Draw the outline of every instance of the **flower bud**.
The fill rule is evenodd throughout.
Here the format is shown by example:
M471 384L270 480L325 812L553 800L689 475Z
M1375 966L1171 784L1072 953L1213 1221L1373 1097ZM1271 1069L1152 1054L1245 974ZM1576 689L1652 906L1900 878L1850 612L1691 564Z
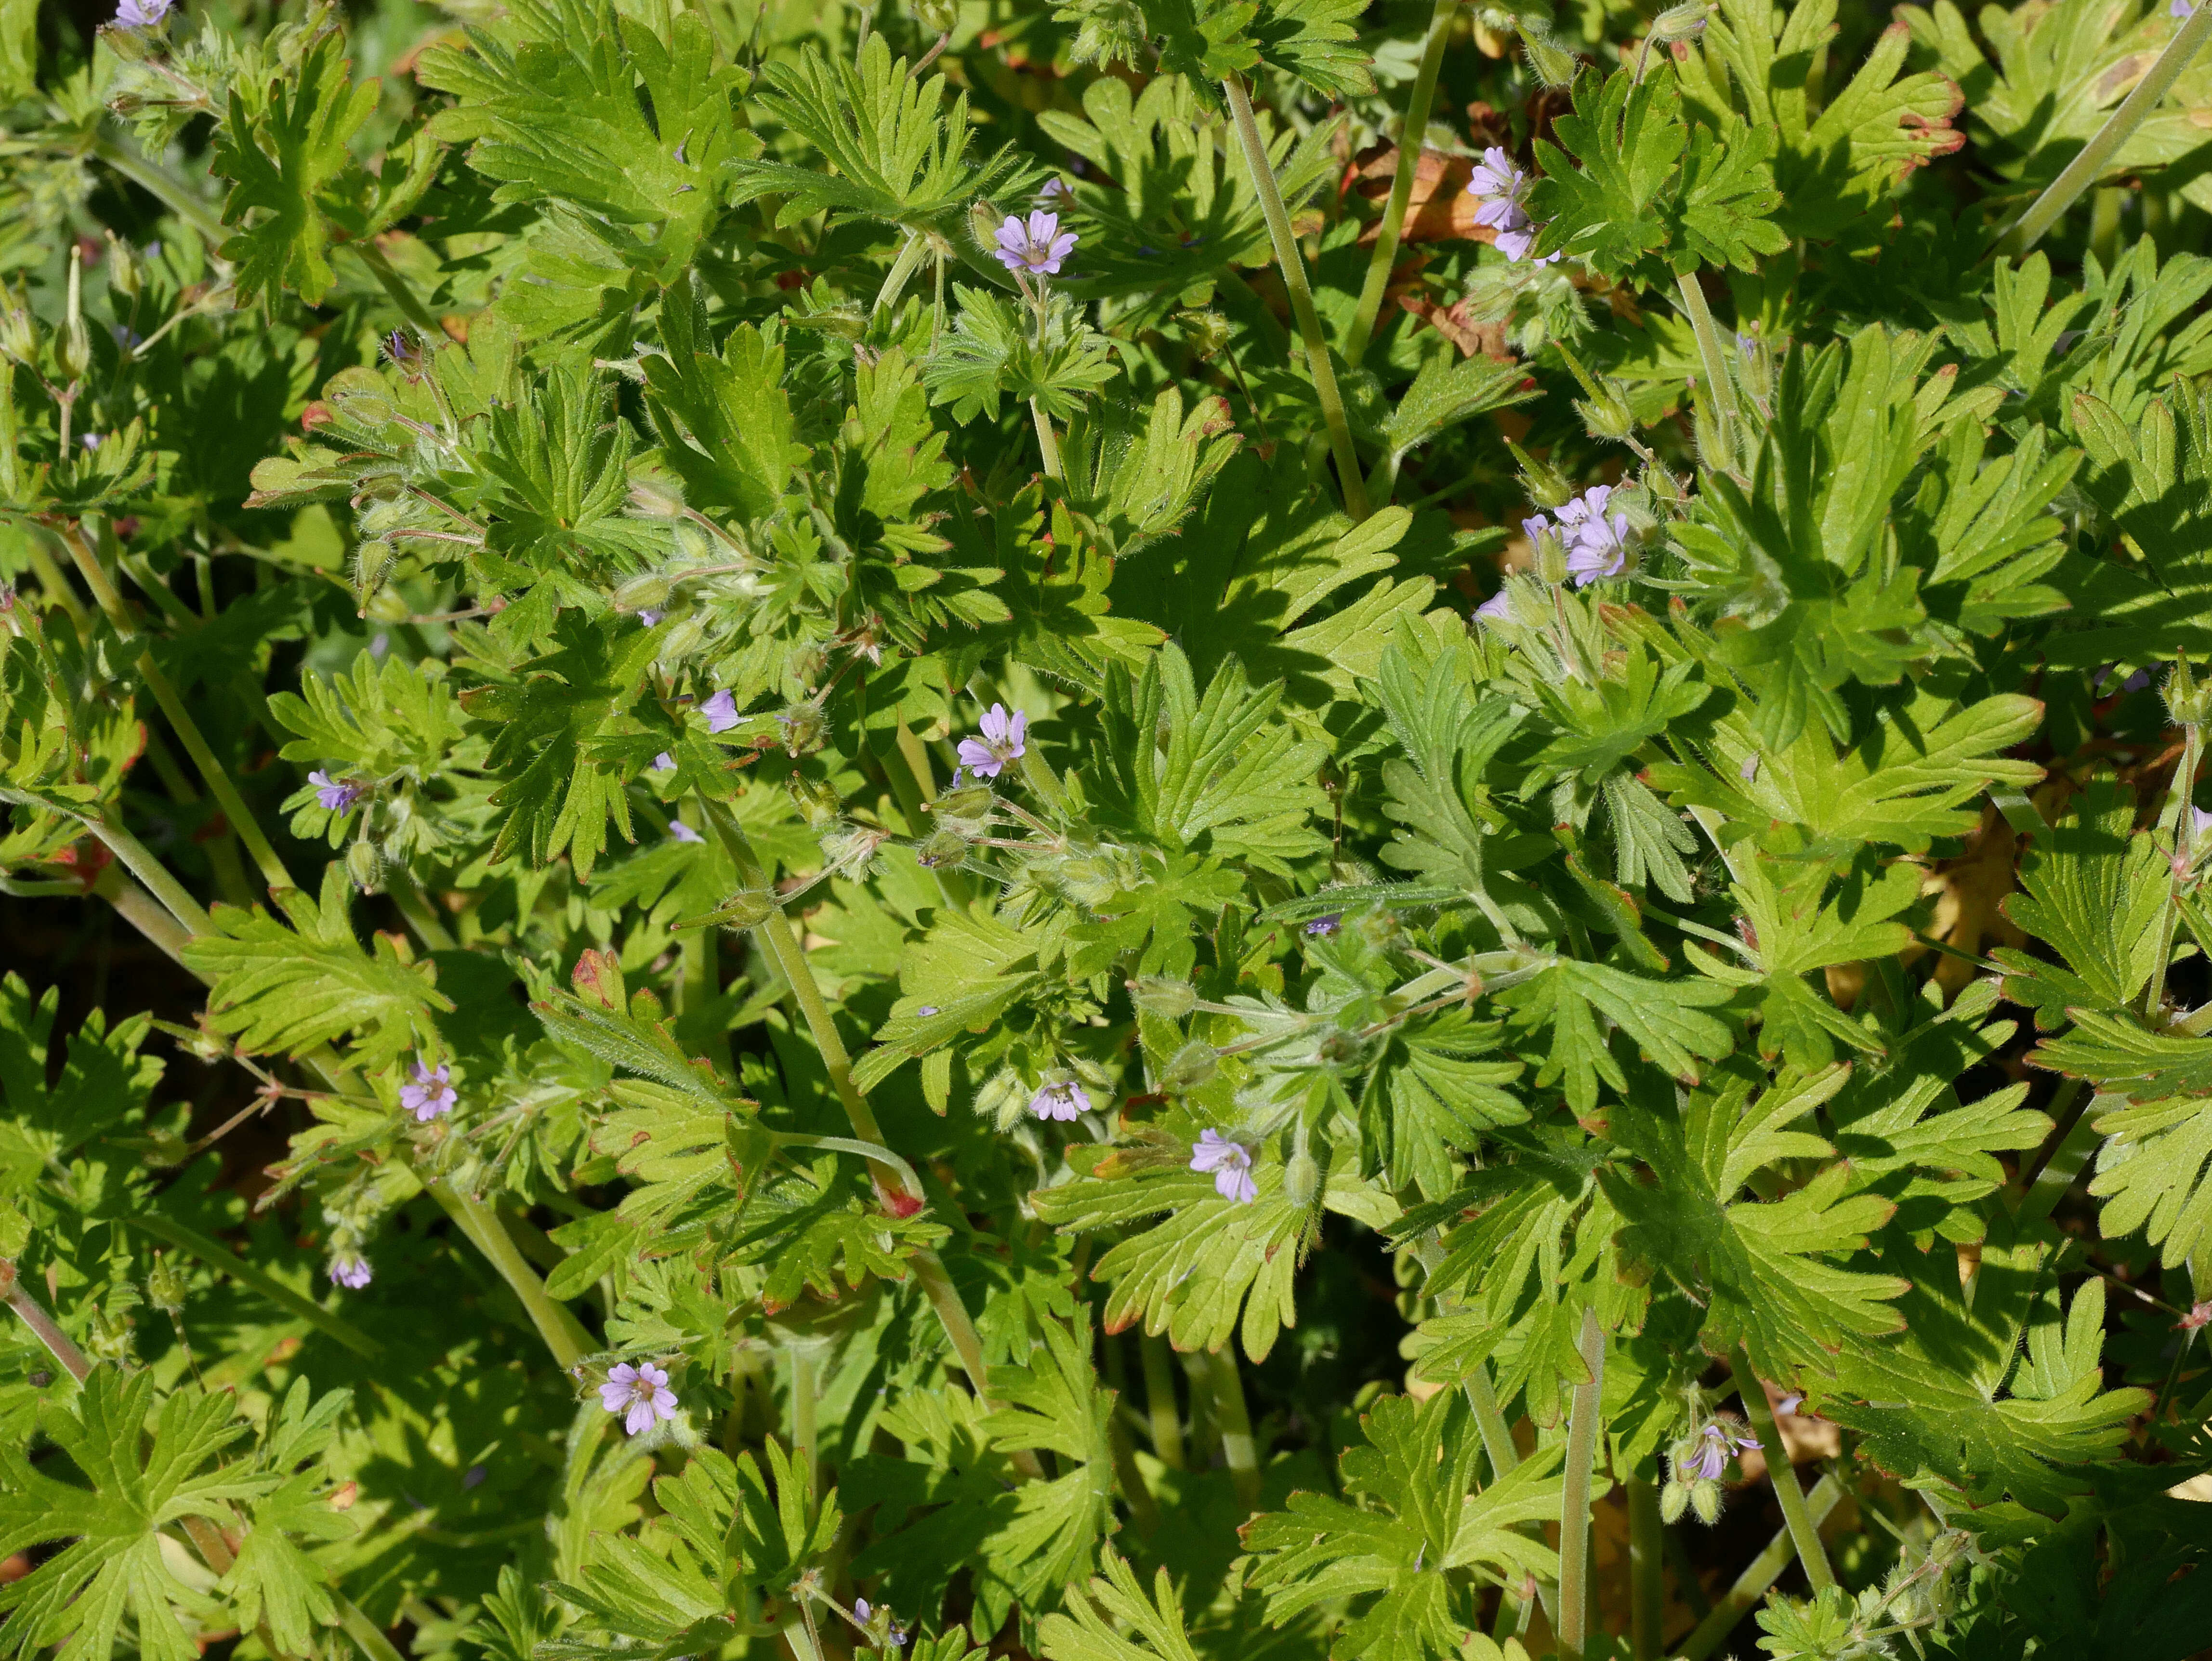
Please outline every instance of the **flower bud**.
M377 892L381 873L382 860L373 843L364 839L356 841L349 849L346 859L347 873L359 891L365 894Z
M931 806L932 812L941 821L975 822L985 817L995 804L996 796L988 786L975 784L948 791L937 798Z
M1180 1020L1190 1013L1197 1002L1196 990L1186 982L1165 977L1146 976L1127 983L1134 1004L1144 1012L1168 1020Z
M361 614L370 622L390 624L403 623L411 615L411 608L404 595L393 589L383 588L370 598Z
M1662 1488L1660 1504L1662 1523L1671 1525L1680 1521L1686 1510L1690 1500L1690 1491L1687 1486L1671 1478Z
M802 778L794 775L788 781L788 788L808 828L818 834L835 823L839 815L840 801L835 791L821 782Z
M958 19L958 6L956 0L917 0L915 13L917 19L927 31L939 34L948 34L952 31Z
M1507 446L1519 465L1522 485L1529 500L1547 510L1556 510L1579 494L1572 484L1547 462L1540 461L1509 438Z
M1317 1047L1318 1056L1323 1064L1330 1066L1347 1066L1358 1060L1361 1046L1356 1037L1340 1027L1330 1029L1322 1038Z
M1566 581L1568 575L1564 544L1556 528L1547 527L1539 534L1536 542L1535 573L1540 581L1555 587Z
M2182 726L2202 726L2212 714L2212 688L2200 680L2184 654L2178 660L2161 691L2172 721Z
M1295 1151L1284 1169L1284 1191L1285 1199L1293 1206L1304 1208L1312 1204L1321 1189L1321 1172L1317 1162L1306 1149L1301 1147Z
M951 828L939 828L918 843L915 850L918 862L926 868L933 870L958 864L967 857L969 846L965 838Z
M761 891L744 890L732 896L710 915L708 921L738 930L749 930L763 923L775 909L773 897Z
M1218 313L1210 310L1186 310L1177 313L1176 320L1181 325L1186 339L1202 359L1218 358L1227 348L1231 332L1226 319Z
M617 611L627 613L663 606L672 591L672 585L664 575L655 572L632 577L618 586L611 598Z
M1589 435L1595 439L1620 443L1634 435L1636 423L1620 384L1607 376L1601 380L1601 394L1592 399L1577 402L1574 406L1583 418Z
M828 724L821 706L811 702L801 702L787 707L777 718L782 729L784 744L787 755L794 759L819 751L826 739Z
M1213 1046L1202 1041L1194 1041L1182 1047L1168 1062L1160 1076L1160 1088L1170 1094L1186 1093L1203 1087L1217 1075L1219 1058Z
M1705 0L1685 0L1662 11L1650 25L1650 38L1655 44L1669 45L1698 38L1704 33L1713 7Z
M1700 1520L1709 1526L1717 1524L1722 1508L1723 1494L1720 1484L1715 1480L1701 1478L1692 1483L1690 1489L1690 1503Z

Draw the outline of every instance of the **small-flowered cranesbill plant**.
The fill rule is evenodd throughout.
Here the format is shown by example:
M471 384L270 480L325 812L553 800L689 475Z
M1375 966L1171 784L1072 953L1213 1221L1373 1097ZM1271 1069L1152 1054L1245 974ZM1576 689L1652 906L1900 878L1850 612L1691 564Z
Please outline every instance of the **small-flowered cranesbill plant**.
M2212 795L2203 782L2212 630L2212 260L2204 15L2158 0L1880 9L1841 0L1485 9L1042 0L736 11L579 0L231 9L131 0L113 16L0 5L0 1657L878 1661L1492 1661L2183 1655L2212 1627L2201 1500L2212 1486Z

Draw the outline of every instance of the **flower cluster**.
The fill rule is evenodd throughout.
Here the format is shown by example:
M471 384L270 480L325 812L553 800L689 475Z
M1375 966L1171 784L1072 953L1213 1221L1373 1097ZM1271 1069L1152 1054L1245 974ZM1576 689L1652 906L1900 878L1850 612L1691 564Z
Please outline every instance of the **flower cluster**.
M1528 174L1512 162L1501 148L1494 146L1486 149L1481 162L1474 168L1467 192L1482 199L1474 222L1495 231L1494 244L1511 264L1527 259L1543 228L1530 222L1522 201L1530 181ZM1556 252L1534 260L1537 265L1554 264L1562 257Z
M1626 569L1631 543L1631 524L1626 513L1607 510L1613 487L1596 484L1556 509L1556 520L1540 513L1522 521L1522 527L1533 542L1554 534L1565 546L1566 577L1578 587L1601 578L1619 575ZM1494 619L1510 616L1507 596L1503 590L1476 609L1479 615Z
M1758 1449L1762 1445L1746 1427L1729 1420L1709 1420L1692 1433L1672 1445L1668 1453L1668 1480L1662 1492L1662 1515L1668 1524L1677 1520L1686 1510L1692 1510L1708 1526L1717 1521L1721 1507L1721 1481L1729 1460L1745 1450Z

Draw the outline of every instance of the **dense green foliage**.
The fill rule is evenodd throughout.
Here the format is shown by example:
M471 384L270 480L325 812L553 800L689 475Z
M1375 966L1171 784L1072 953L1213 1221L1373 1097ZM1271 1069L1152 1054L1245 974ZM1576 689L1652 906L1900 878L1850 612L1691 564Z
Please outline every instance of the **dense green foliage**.
M2212 812L2195 803L2212 704L2211 17L2144 0L1911 7L1436 0L127 0L116 20L0 0L0 1657L697 1661L747 1656L1155 1661L2069 1656L2184 1661L2212 1637ZM2045 192L2055 231L2004 235Z

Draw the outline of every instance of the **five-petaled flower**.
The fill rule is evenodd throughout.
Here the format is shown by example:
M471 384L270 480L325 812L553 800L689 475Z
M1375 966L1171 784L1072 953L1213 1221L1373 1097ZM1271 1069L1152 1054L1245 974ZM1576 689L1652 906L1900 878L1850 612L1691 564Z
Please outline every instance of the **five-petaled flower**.
M1705 1427L1692 1454L1680 1459L1680 1469L1684 1480L1718 1481L1730 1456L1743 1450L1759 1448L1762 1445L1746 1428L1717 1421Z
M370 1266L366 1259L357 1254L343 1254L334 1258L329 1265L328 1275L333 1283L350 1290L359 1290L368 1285L373 1278Z
M1060 1122L1072 1122L1092 1105L1088 1093L1080 1084L1072 1080L1063 1080L1042 1085L1033 1095L1029 1104L1030 1111L1039 1119Z
M1607 511L1613 487L1597 484L1557 508L1557 523L1540 514L1522 521L1522 530L1534 540L1553 532L1564 542L1567 577L1579 587L1600 577L1617 575L1626 569L1631 535L1631 523L1626 513ZM1482 611L1481 615L1504 616L1503 605L1496 611Z
M700 712L707 717L709 733L719 734L738 725L743 718L737 708L732 692L726 689L720 691L700 706Z
M680 819L672 819L670 825L670 836L675 841L684 843L702 843L705 839L701 833L690 827Z
M1190 1157L1188 1167L1194 1171L1213 1174L1215 1189L1222 1198L1240 1203L1249 1203L1256 1198L1256 1184L1251 1174L1252 1153L1243 1144L1222 1137L1218 1132L1209 1129L1203 1132Z
M980 721L981 737L962 739L957 750L963 769L981 778L998 778L1006 764L1025 755L1026 715L1018 710L1010 716L1002 705L995 703Z
M1312 919L1304 925L1304 933L1310 936L1324 937L1334 934L1341 925L1341 913L1329 913Z
M114 20L116 26L128 29L147 28L157 26L164 21L172 9L173 0L119 0Z
M1527 173L1512 162L1502 148L1492 146L1485 150L1482 160L1473 170L1467 192L1482 199L1474 222L1493 230L1495 244L1510 264L1526 260L1542 228L1531 222L1522 202L1529 182ZM1534 262L1540 265L1554 263L1561 257L1557 252Z
M621 1362L610 1368L606 1381L599 1386L603 1408L610 1413L625 1413L625 1430L633 1437L651 1428L656 1419L667 1420L676 1417L678 1399L667 1387L668 1373L647 1361L635 1366Z
M1058 276L1063 261L1078 243L1075 233L1060 231L1057 214L1039 209L1030 212L1025 223L1019 216L1009 215L996 234L998 246L994 252L1008 270L1019 273Z
M403 1086L400 1093L403 1108L412 1112L418 1123L424 1123L451 1111L456 1104L457 1094L451 1086L449 1065L441 1062L434 1070L427 1068L419 1059L413 1065L414 1081Z
M676 770L677 764L672 752L665 751L655 756L651 770L658 772L672 771Z
M325 770L318 770L308 774L308 782L316 788L317 802L324 810L335 813L345 812L368 791L365 785L349 780L334 779Z

